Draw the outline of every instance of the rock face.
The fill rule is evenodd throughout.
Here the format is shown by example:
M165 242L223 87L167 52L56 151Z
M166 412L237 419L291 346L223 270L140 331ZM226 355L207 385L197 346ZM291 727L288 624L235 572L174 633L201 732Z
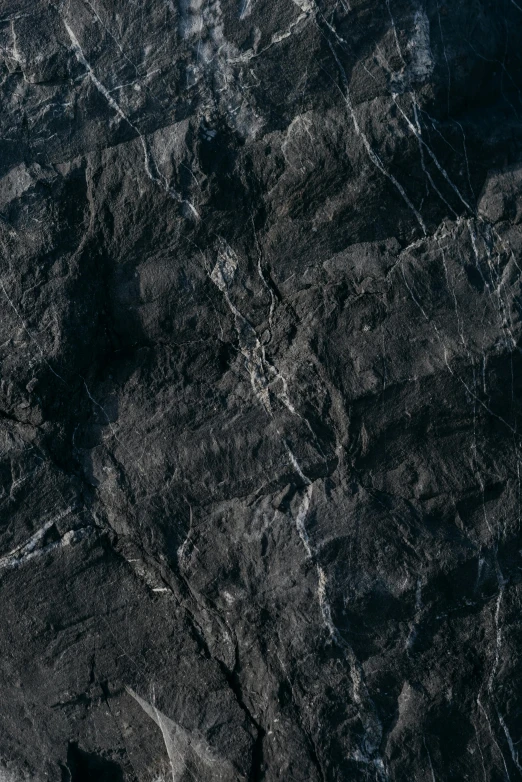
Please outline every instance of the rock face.
M522 3L504 0L156 0L0 0L0 226L1 258L0 509L0 779L6 782L277 782L522 780L522 429L522 56Z

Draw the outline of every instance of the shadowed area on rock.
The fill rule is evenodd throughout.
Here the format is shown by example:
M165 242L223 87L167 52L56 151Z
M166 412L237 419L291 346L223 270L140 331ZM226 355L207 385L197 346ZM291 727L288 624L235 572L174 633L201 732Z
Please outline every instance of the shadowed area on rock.
M67 753L67 764L62 773L62 779L66 782L122 782L123 778L123 774L121 768L113 761L104 759L91 753L88 753L81 750L76 743L70 742Z

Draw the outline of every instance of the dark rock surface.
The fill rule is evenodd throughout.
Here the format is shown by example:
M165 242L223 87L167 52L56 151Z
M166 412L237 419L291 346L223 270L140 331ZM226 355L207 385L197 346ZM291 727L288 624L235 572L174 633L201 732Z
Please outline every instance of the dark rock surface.
M0 781L5 782L239 782L480 781L522 780L521 280L522 260L522 3L512 0L83 0L0 0L0 314L0 509Z

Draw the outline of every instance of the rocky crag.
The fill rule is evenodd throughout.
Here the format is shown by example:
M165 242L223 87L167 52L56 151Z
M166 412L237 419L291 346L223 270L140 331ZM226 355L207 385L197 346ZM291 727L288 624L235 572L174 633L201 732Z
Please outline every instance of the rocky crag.
M521 281L522 271L522 3L511 0L0 0L0 325L0 509L0 778L6 782L363 782L499 782L522 779Z

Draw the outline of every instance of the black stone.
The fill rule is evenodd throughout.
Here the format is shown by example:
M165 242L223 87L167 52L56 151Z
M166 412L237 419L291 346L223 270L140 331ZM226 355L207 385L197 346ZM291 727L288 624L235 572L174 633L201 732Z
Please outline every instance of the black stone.
M522 4L513 0L137 0L1 0L0 5L0 477L0 780L8 782L225 782L500 781L522 779L522 491L521 476L522 372Z

